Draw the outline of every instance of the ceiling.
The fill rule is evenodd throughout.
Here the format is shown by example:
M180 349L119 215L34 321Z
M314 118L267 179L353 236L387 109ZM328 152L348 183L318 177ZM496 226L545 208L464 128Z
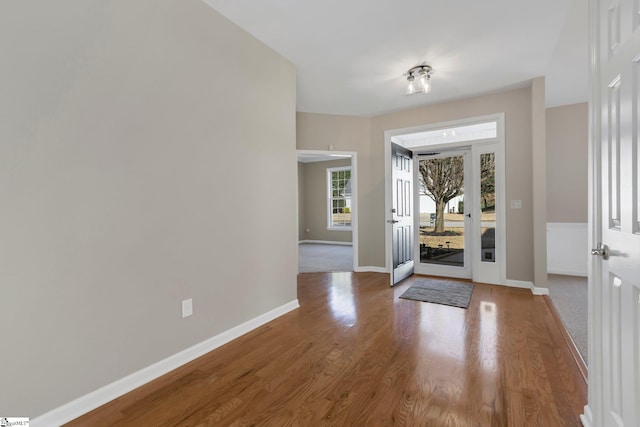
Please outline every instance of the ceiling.
M393 0L328 0L320 1L278 0L203 0L219 12L292 62L297 67L297 111L368 116L527 86L532 78L546 76L546 105L550 107L588 101L588 23L587 2L583 0L483 0ZM404 96L408 68L424 63L431 65L434 71L431 94Z
M352 155L347 155L324 153L298 153L297 156L298 161L302 163L310 163L327 161L331 161L345 159L350 159Z

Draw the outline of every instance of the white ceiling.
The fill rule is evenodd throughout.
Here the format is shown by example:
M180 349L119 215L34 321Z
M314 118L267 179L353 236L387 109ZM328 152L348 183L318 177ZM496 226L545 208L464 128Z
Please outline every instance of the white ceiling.
M319 153L298 153L297 156L298 161L302 163L310 163L327 161L331 161L345 159L349 159L352 157L349 155L331 154L327 153L323 154Z
M546 76L547 107L588 101L588 49L587 0L449 0L328 0L320 1L280 0L203 0L219 12L291 61L297 67L297 111L368 116L525 86L535 77ZM405 73L410 67L427 62L434 69L432 93L409 96L403 95L406 85Z

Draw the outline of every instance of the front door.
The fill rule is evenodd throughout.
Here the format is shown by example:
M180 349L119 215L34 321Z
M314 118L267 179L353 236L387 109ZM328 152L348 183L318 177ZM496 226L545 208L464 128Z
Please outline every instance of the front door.
M593 241L593 256L590 277L590 293L592 326L589 337L592 356L589 360L589 410L586 415L592 425L636 427L640 424L640 174L640 144L639 140L640 120L640 37L639 2L626 0L592 0L592 51L594 55L595 79L592 86L593 128L593 154L594 184L591 191L595 201L592 207Z
M392 228L392 252L393 260L391 279L391 286L413 274L414 263L413 252L413 207L411 202L413 197L413 169L412 151L392 142L391 149L392 208L389 222Z
M416 273L463 278L471 278L470 237L469 228L472 216L471 191L472 186L468 185L470 176L468 161L471 151L469 149L462 151L453 151L417 156L417 175L419 182L419 240L418 245L419 255Z

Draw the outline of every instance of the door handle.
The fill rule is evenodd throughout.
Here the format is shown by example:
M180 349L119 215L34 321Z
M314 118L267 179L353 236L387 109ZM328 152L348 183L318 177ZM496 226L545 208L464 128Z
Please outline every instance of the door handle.
M388 223L393 224L400 222L397 220L390 219L392 220L387 220Z
M591 249L591 255L596 255L601 256L603 260L608 260L609 258L609 249L607 245L600 243L599 243L597 248L593 249Z

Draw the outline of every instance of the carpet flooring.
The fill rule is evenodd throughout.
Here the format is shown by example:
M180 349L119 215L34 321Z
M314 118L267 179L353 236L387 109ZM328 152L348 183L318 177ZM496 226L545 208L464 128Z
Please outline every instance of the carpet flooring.
M352 246L324 244L302 243L298 245L299 253L299 273L318 272L338 272L353 271L353 251Z
M548 281L549 295L561 318L569 334L572 338L578 350L587 365L588 347L588 291L587 278L584 277L548 274Z

